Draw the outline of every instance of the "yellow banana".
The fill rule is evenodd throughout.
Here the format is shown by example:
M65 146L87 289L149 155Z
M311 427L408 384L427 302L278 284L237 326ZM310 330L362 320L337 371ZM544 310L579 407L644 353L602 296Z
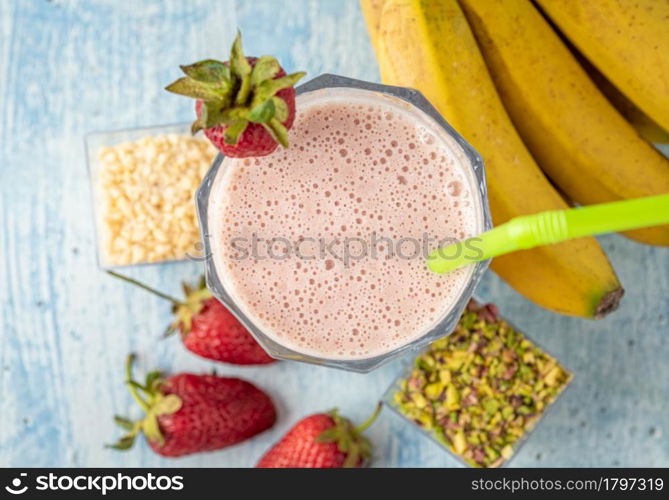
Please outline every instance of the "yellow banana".
M592 204L669 193L669 161L639 136L634 129L617 111L600 92L547 22L529 0L459 0L476 37L496 86L510 116L526 145L544 172L571 198L581 204ZM629 237L647 244L669 246L669 225L626 232Z
M567 204L550 184L523 145L501 103L467 22L455 0L386 0L381 17L378 40L381 75L386 83L418 88L440 112L483 156L486 166L491 209L494 223L500 224L516 216L548 210L567 208ZM515 289L539 305L560 313L589 317L601 317L616 308L623 291L602 249L593 237L576 240L507 255L494 260L493 269Z
M576 57L599 89L634 128L641 137L647 141L654 143L665 144L669 143L669 131L663 129L614 86L606 77L584 58Z
M360 0L361 9L366 23L371 44L376 53L378 45L377 43L379 24L383 7L386 0Z
M669 1L660 0L536 0L542 9L555 23L572 43L619 89L662 128L669 131Z

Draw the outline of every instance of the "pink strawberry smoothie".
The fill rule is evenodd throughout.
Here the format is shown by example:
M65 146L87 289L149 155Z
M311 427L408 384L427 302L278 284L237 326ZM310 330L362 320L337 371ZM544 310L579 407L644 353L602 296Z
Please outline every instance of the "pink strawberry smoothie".
M424 254L437 247L437 240L467 238L479 232L483 224L482 205L470 163L456 142L427 115L399 99L359 89L328 89L298 96L296 121L290 132L290 147L258 159L225 159L212 186L208 214L213 259L224 286L240 309L267 335L284 346L307 355L330 359L363 359L387 353L424 335L451 310L471 276L471 266L445 275L435 275L426 269Z

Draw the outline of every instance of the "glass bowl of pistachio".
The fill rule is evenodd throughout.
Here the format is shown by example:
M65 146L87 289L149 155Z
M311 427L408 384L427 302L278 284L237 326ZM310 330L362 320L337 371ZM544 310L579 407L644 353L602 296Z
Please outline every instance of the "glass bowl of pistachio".
M473 467L498 467L506 465L546 412L572 380L572 375L557 360L502 318L494 304L480 305L476 300L471 300L452 334L433 343L419 354L391 385L384 395L385 404L441 446L451 452L460 462Z

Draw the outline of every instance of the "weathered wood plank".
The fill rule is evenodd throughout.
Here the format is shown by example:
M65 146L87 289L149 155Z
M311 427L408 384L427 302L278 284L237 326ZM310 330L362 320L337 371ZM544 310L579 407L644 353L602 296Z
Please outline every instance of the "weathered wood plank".
M245 444L220 452L167 462L155 456L144 445L124 456L102 448L118 434L110 419L114 413L137 414L122 385L122 362L131 349L141 354L141 367L202 371L215 367L185 352L175 339L161 341L157 338L169 316L169 305L114 281L97 269L82 136L88 131L188 121L192 105L161 90L177 73L177 64L212 56L223 58L237 25L242 29L249 53L276 53L289 70L306 69L311 77L326 71L377 81L378 73L357 4L354 0L170 1L119 2L110 0L80 1L0 1L0 413L0 466L161 466L248 466L301 415L335 406L357 420L366 415L397 372L399 361L366 376L290 363L261 368L216 367L218 371L248 378L275 396L281 417L275 429ZM669 251L638 246L616 235L602 239L628 291L620 312L598 323L558 317L532 306L493 276L486 277L480 293L498 302L506 314L577 373L575 383L541 425L514 462L518 465L607 465L669 466L669 363ZM369 434L377 443L377 466L456 466L456 462L386 411ZM198 264L174 264L133 269L131 274L177 294L178 280L196 277Z

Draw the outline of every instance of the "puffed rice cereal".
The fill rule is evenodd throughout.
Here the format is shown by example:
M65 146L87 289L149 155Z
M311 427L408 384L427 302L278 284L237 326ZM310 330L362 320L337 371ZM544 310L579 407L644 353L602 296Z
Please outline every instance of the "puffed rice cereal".
M149 136L136 141L101 148L98 153L99 167L99 207L101 255L104 264L113 266L181 259L186 258L187 254L195 254L200 237L195 209L194 194L216 155L216 149L206 140L181 134L168 134L160 136Z

